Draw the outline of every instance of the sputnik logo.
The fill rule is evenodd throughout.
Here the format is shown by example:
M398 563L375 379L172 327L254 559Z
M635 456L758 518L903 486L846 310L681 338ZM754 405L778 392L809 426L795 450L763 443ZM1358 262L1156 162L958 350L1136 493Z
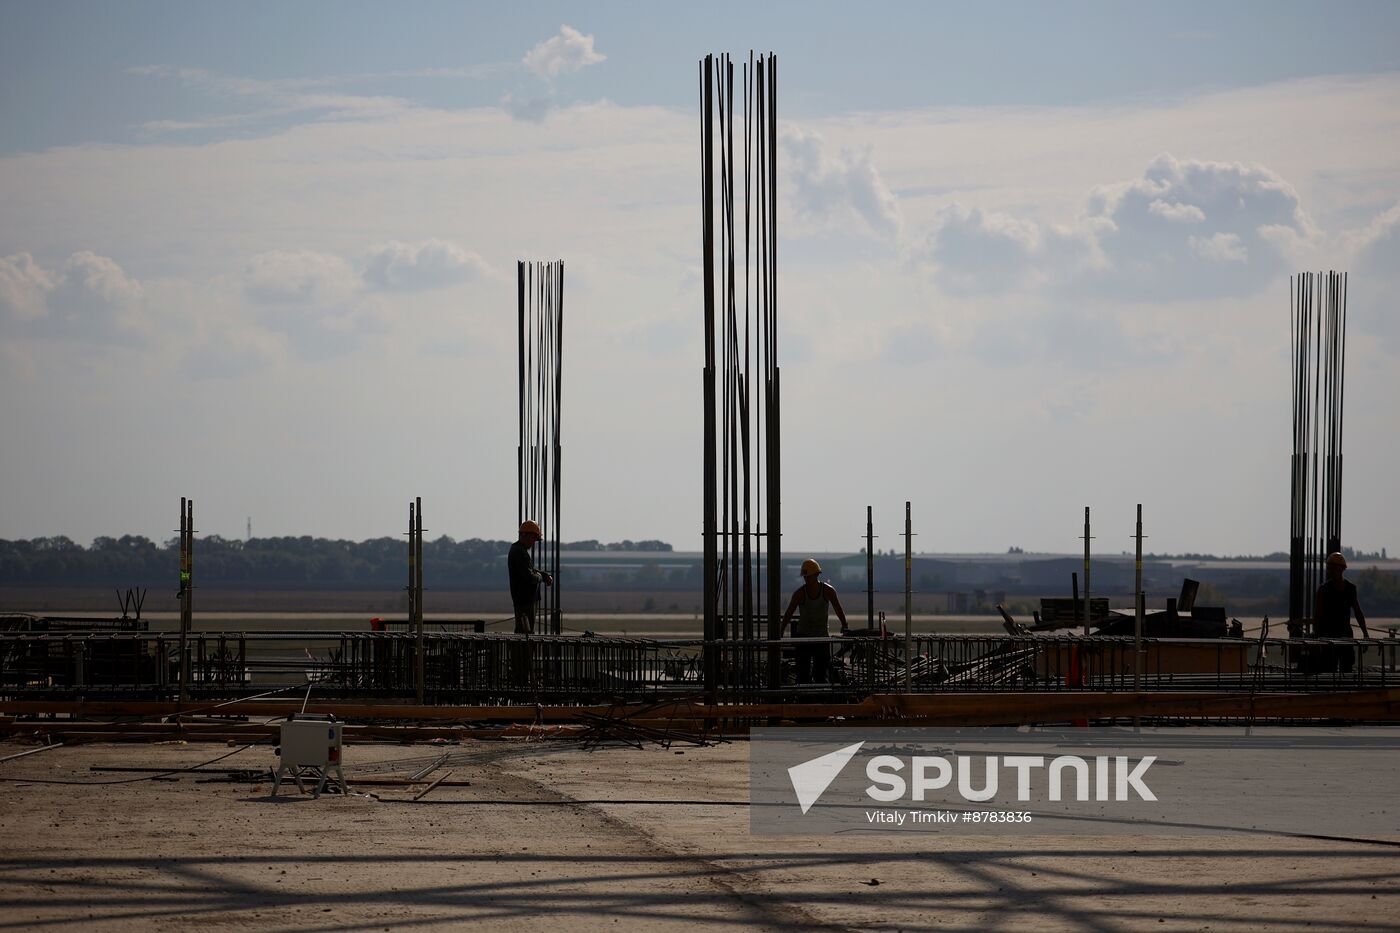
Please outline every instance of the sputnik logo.
M790 767L788 773L803 814L806 814L865 743L862 741Z

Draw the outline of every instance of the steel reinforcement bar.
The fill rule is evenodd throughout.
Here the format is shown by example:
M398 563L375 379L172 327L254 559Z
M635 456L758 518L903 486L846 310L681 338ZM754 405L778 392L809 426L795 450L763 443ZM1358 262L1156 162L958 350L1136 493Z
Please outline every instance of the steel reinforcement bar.
M849 702L880 694L918 694L985 693L1073 693L1133 690L1137 670L1144 691L1332 692L1400 686L1400 639L1359 641L1314 639L1145 639L1139 655L1130 637L923 635L912 641L912 657L906 659L903 639L871 637L730 641L712 647L712 658L726 674L717 704L776 701ZM703 641L563 636L526 636L442 632L425 634L425 704L587 703L655 699L701 692ZM315 697L395 701L416 698L416 638L411 632L192 633L187 640L189 702L226 699L309 687ZM71 633L0 634L0 697L173 699L178 691L179 641L177 634L126 632ZM822 646L833 656L831 682L797 684L792 654ZM766 660L774 652L782 659L778 686L768 686Z

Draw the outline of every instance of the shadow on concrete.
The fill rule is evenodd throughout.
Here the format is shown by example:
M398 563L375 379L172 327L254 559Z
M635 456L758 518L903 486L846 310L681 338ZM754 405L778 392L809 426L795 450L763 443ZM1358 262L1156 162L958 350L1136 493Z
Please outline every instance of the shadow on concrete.
M230 856L0 858L0 930L39 929L78 922L91 929L119 923L192 927L238 914L246 924L256 912L258 926L308 933L474 923L495 926L509 922L531 927L618 922L643 928L663 922L750 925L782 930L811 928L833 909L854 908L863 928L976 930L1013 928L1033 918L1056 928L1101 931L1143 928L1166 929L1394 929L1400 898L1392 883L1397 865L1394 853L1378 848L1182 848L1159 851L1066 847L1026 853L947 849L891 853L820 851L736 852L700 858L682 855L425 854L421 855L330 854L307 856L250 853ZM311 877L320 872L337 877L318 892L284 890L277 879ZM1183 860L1207 863L1213 873L1207 882L1172 874ZM1328 898L1366 899L1372 912L1328 910ZM791 882L815 871L834 881L816 889ZM462 871L461 881L422 882L424 872ZM47 892L41 902L17 897L18 885L36 886ZM869 880L908 878L911 865L920 870L919 883ZM1218 898L1250 906L1224 915ZM1292 877L1276 877L1293 863L1309 869ZM1102 876L1105 860L1114 866L1115 877ZM481 880L487 866L491 874L509 877Z

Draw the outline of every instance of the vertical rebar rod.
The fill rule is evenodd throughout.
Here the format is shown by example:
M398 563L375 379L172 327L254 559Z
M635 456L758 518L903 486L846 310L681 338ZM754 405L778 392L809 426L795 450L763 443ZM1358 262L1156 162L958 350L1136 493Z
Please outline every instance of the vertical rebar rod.
M1143 543L1142 504L1138 503L1137 507L1136 530L1134 608L1134 692L1141 692L1142 647L1142 642L1145 608L1142 579L1143 569Z
M1085 610L1083 635L1091 635L1092 613L1090 578L1090 508L1085 506L1084 531L1084 606Z
M535 520L543 532L535 556L537 568L549 574L553 584L540 593L535 626L540 633L560 634L562 584L560 580L562 495L562 369L564 265L561 260L527 262L517 261L518 389L519 395L517 521Z
M763 261L766 266L767 301L765 318L771 335L769 363L772 391L768 414L770 430L768 441L768 472L770 477L768 503L769 583L769 616L770 638L780 636L781 588L781 438L780 433L781 417L780 374L777 352L777 170L776 57L770 53L759 62L766 65L766 104L760 129L766 132L767 169L764 173L764 192L767 199L766 216L768 227Z
M410 499L407 539L407 583L405 588L407 595L407 631L416 632L418 614L417 607L417 557L416 538L417 530L415 501ZM415 697L418 692L415 660ZM415 659L417 655L417 643L422 641L415 636Z
M715 699L717 668L714 641L717 635L718 597L716 590L718 563L716 512L718 494L716 469L715 326L713 146L714 57L708 54L700 64L701 95L702 229L703 280L704 366L702 376L703 419L703 510L704 577L702 598L704 617L702 675L707 702L713 703Z
M414 583L416 613L414 621L414 629L416 638L415 653L415 690L417 703L421 705L425 702L426 689L425 658L426 647L424 629L423 571L423 519L421 497L415 499L416 509L416 516L413 539L415 576Z
M741 106L735 106L735 65L728 55L708 55L700 62L702 245L704 272L704 473L705 617L703 675L707 696L739 686L757 686L753 651L718 646L719 641L767 634L767 684L777 687L780 677L781 542L779 385L776 346L776 185L774 57L751 55L742 69ZM742 196L743 230L740 236L737 202Z
M416 511L412 499L409 503L409 512L407 538L407 582L405 588L407 596L407 623L411 627L416 617L416 591L415 587L416 575L415 563L416 559L416 550L414 546L415 524Z
M761 567L755 567L755 557L761 562L753 524L759 506L754 495L760 495L751 482L751 469L757 469L749 415L762 416L752 410L757 401L752 396L754 365L752 334L752 315L754 308L750 303L751 266L750 261L751 239L751 202L753 130L753 80L754 58L752 50L743 69L742 99L744 106L743 139L743 205L744 251L743 256L744 284L743 318L744 328L741 396L743 460L744 464L743 515L744 617L744 639L751 642L757 633L755 588L758 584ZM756 658L750 656L745 675L751 679Z
M192 634L193 614L193 592L195 588L193 581L194 547L195 525L193 516L194 510L193 499L189 498L187 509L187 529L186 566L188 578L184 608L184 628Z
M518 308L518 427L517 466L517 525L521 524L528 517L525 512L526 507L525 492L525 459L524 446L527 435L526 418L526 305L527 298L526 281L526 262L517 261Z
M564 288L564 264L562 260L556 262L555 366L555 400L553 426L554 471L552 492L554 509L552 528L554 551L551 573L553 578L552 592L554 601L553 630L555 635L562 635L562 596L560 566L562 541L561 522L562 488L562 367Z
M911 503L906 500L905 547L905 642L904 646L905 666L904 688L906 693L911 691L913 657L912 620L912 532Z
M1293 452L1290 467L1290 553L1289 615L1296 628L1313 617L1315 591L1324 579L1325 555L1342 548L1343 425L1344 421L1346 305L1348 278L1345 272L1301 273L1290 277L1289 290L1292 363Z
M186 702L189 668L187 651L188 637L190 629L188 607L190 596L191 573L188 535L189 523L188 503L186 497L181 497L180 504L179 548L180 624L178 647L179 656L178 675L178 702L182 705Z
M866 558L867 568L867 629L873 630L875 617L874 608L874 591L873 530L873 506L867 506Z
M1337 485L1334 494L1337 498L1337 551L1341 551L1341 475L1343 475L1343 428L1345 424L1345 402L1347 402L1347 298L1348 276L1344 271L1341 275L1341 307L1338 313L1338 326L1337 339L1342 348L1338 354L1337 379Z

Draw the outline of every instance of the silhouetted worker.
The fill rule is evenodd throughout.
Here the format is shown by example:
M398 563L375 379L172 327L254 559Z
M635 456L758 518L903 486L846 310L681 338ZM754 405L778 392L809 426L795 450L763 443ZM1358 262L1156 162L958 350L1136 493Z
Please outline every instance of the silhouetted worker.
M540 582L552 587L552 575L535 568L531 551L535 544L543 538L541 527L534 520L526 520L520 525L518 540L510 546L507 563L515 623L515 634L534 634ZM529 645L520 644L512 646L511 660L512 679L521 684L528 680L531 665Z
M1343 578L1347 563L1343 554L1335 551L1326 558L1326 580L1318 589L1315 595L1313 611L1313 635L1320 638L1354 638L1351 623L1353 612L1365 638L1370 638L1355 584ZM1329 671L1351 672L1355 661L1355 650L1348 646L1334 646L1322 669Z
M830 584L818 581L822 570L817 561L809 558L802 563L800 571L805 583L793 593L782 622L785 628L793 618L794 613L799 614L792 630L795 637L829 638L828 619L829 609L834 608L840 621L842 633L847 632L847 620L836 590ZM824 642L819 644L799 645L796 649L796 674L798 683L827 682L830 656L830 645Z
M508 556L508 566L511 595L515 613L515 633L520 634L530 634L534 632L536 609L539 599L539 584L552 585L552 575L535 568L531 551L535 544L543 538L541 527L534 520L525 520L520 526L518 540L511 546Z

